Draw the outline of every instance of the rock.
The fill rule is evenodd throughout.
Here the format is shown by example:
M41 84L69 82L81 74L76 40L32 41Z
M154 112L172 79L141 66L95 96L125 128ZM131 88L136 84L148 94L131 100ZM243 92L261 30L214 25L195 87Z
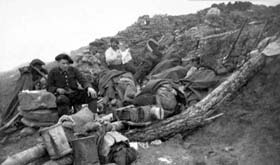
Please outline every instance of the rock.
M175 38L173 34L169 32L170 33L168 33L164 35L163 36L160 40L159 43L160 46L168 47L170 45L174 42Z
M159 161L166 164L172 164L173 160L168 156L164 157L162 157L158 158Z
M75 60L75 66L80 70L87 80L87 81L92 82L96 81L98 75L100 71L104 69L105 67L105 65L100 61L103 61L103 57L99 54L101 53L97 53L94 55L92 55L87 52L88 53L83 53L83 54L78 56Z
M137 152L138 149L138 143L136 142L129 142L130 147L134 148Z
M35 133L36 131L36 129L30 127L26 127L24 128L20 131L20 135L23 137L31 135Z
M156 146L160 145L161 143L162 145L162 141L158 139L153 141L149 144Z
M56 108L56 98L52 93L48 92L45 90L36 90L32 91L26 90L21 92L20 92L18 96L19 98L19 106L21 110L26 111L34 110L39 109L45 108L47 109L52 108Z
M209 160L209 158L217 155L217 153L215 151L211 150L207 152L206 156Z
M228 146L224 148L223 151L230 152L234 150L234 148L230 146Z
M147 142L141 143L143 142L138 142L138 146L139 146L144 149L148 149L149 147L149 143Z
M220 15L221 12L220 9L216 8L217 7L213 7L208 10L206 15Z
M267 56L271 56L280 55L280 36L277 40L270 43L266 46L262 52L263 54Z

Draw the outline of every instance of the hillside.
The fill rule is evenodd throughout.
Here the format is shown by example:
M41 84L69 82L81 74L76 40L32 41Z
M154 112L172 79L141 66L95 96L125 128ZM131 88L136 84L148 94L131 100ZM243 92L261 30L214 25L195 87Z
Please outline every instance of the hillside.
M151 145L148 149L139 148L140 154L140 159L134 164L174 164L207 165L233 165L244 164L248 165L279 164L280 158L280 113L278 109L280 108L280 83L279 79L280 75L280 56L268 58L266 64L263 69L229 100L219 107L218 111L224 113L224 115L205 127L198 128L190 136L178 135L159 145ZM270 7L259 5L254 5L248 2L237 2L226 4L215 4L194 14L176 16L162 15L156 15L152 17L145 15L140 17L134 24L119 32L115 37L127 42L131 49L135 64L138 65L147 52L146 41L151 38L160 41L161 49L164 54L164 58L168 58L176 56L185 59L198 55L202 56L205 64L213 66L216 70L222 70L221 61L222 57L226 54L236 38L235 32L219 37L207 38L213 35L230 32L240 29L243 23L247 18L249 23L244 29L231 55L237 58L231 59L233 64L238 65L246 58L245 54L256 48L256 44L263 38L279 33L280 21L280 5ZM5 144L0 144L0 163L7 154L15 153L36 144L38 139L38 134L26 138L20 139L16 136L9 138ZM71 52L71 56L77 61L79 61L79 57L83 56L88 49L104 64L104 53L108 46L109 37L94 40L89 44ZM16 70L0 75L0 114L8 99L16 80L19 76ZM87 76L97 71L95 69L86 67L87 68L80 68ZM211 15L207 14L211 7L219 9L220 15ZM53 63L47 65L47 69L54 65ZM263 32L260 36L260 34L263 28Z

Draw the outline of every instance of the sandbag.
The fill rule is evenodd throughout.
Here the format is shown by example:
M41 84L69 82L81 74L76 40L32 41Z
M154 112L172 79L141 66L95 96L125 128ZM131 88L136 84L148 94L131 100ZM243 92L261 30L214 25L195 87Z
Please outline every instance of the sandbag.
M2 164L3 165L24 165L29 163L47 154L46 150L43 144L39 144L35 146L26 150L16 154L12 156L7 158Z
M62 116L59 120L62 124L63 127L69 128L73 130L75 132L79 132L83 131L81 130L85 124L91 121L94 121L95 117L94 113L93 113L86 107L76 113L72 115L66 115Z
M29 127L39 128L40 127L47 127L52 125L56 123L54 122L42 122L28 119L24 118L22 118L21 121L23 124Z
M31 111L27 111L21 110L21 108L18 109L20 114L21 115L25 118L31 120L33 120L41 122L49 122L56 123L58 120L59 119L57 110L40 109Z
M56 108L56 98L52 93L48 92L45 90L36 90L32 91L26 90L25 91L21 91L18 96L19 100L19 105L21 110L29 111L30 110L43 109L47 109Z

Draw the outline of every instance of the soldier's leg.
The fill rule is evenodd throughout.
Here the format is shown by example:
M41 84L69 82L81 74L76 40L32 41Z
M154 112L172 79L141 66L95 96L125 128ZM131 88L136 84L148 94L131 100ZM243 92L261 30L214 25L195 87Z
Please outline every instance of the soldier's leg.
M94 113L97 113L97 98L92 98L92 97L88 95L87 90L78 90L80 91L75 91L75 94L72 95L70 99L71 100L71 104L73 105L84 104L88 104L88 108Z
M67 96L63 95L59 95L58 97L57 95L56 101L58 112L59 117L63 115L69 115L70 113L70 104L71 106L70 100Z

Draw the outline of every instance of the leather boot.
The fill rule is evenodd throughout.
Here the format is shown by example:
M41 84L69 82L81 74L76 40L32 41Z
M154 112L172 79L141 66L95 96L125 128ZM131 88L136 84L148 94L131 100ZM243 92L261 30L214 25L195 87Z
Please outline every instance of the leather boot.
M95 99L91 100L88 104L88 108L92 111L90 112L97 113L97 99Z
M57 107L58 111L58 116L61 117L63 115L69 115L70 113L70 106L66 105L61 105Z

